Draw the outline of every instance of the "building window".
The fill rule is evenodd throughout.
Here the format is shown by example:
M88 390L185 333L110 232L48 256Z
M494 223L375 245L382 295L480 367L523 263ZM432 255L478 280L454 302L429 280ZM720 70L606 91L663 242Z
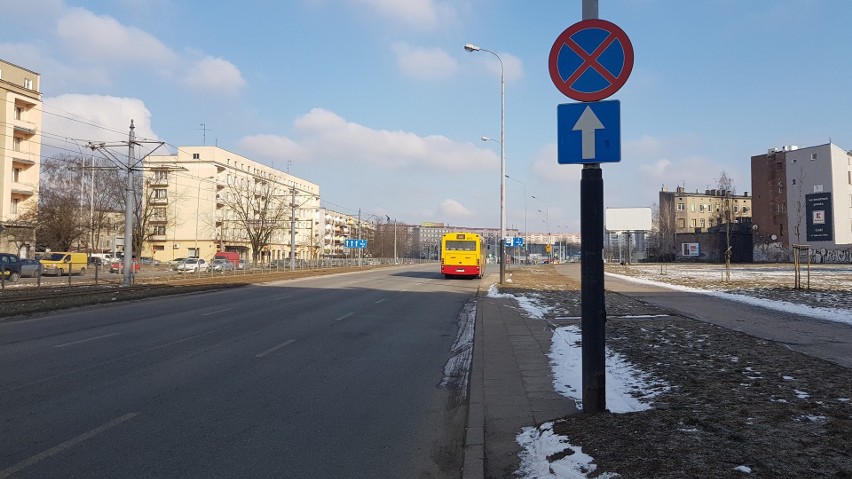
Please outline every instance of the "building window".
M685 204L683 203L677 203L677 211L685 211Z
M164 170L156 170L154 173L154 180L157 182L167 182L168 180L168 171Z
M167 190L165 189L157 188L159 189L154 189L154 198L157 199L167 199Z
M197 160L200 159L200 153L193 153L192 158L193 159Z
M23 108L19 106L16 106L14 115L16 120L22 120L23 118Z
M10 213L13 214L17 214L18 212L18 206L20 201L21 200L17 198L13 198L10 207Z
M163 225L156 225L152 227L152 234L155 235L165 236L166 234L166 227Z
M16 182L20 182L20 174L22 170L21 168L14 168L13 170L12 181L18 183Z
M705 226L705 219L701 219L700 222L701 227L704 228Z
M690 206L690 208L691 212L695 212L695 205L693 202Z
M813 160L817 160L817 153L813 153L812 152L811 157L812 162Z
M21 150L22 138L18 137L14 137L13 142L13 151L17 152L21 152Z
M33 84L32 79L26 78L24 80L24 88L32 90L33 88Z
M692 227L696 227L697 225L697 221L696 219L692 219L691 222Z
M734 214L739 213L739 207L738 205L734 205L733 210Z

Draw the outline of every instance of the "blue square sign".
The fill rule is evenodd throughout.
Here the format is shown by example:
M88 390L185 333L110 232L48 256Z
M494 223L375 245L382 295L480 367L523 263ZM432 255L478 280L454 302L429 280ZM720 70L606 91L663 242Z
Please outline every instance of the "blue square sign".
M582 164L616 162L621 161L620 134L620 102L616 100L580 103L560 104L557 109L558 123L558 164Z

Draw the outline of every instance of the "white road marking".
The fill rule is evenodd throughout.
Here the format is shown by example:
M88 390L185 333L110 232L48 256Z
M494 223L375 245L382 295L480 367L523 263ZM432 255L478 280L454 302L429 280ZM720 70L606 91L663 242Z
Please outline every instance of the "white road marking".
M335 321L340 321L349 317L353 315L354 314L353 312L349 312L349 313L335 319Z
M228 309L224 309L201 314L204 316L211 315L220 313L230 311L233 309L231 308L226 308Z
M256 355L257 358L260 358L275 351L291 344L295 342L295 341L296 340L292 339L273 347L263 352Z
M56 455L76 445L123 423L139 415L139 413L129 413L122 416L91 430L40 453L1 471L0 472L0 479L5 479L18 472L43 460Z
M375 304L378 304L385 301L386 299L387 298L382 298L382 299L375 301L374 305Z
M52 346L55 348L61 348L69 346L88 342L109 337L116 336L122 333L112 333L108 334L94 337L76 341L66 343L58 345Z

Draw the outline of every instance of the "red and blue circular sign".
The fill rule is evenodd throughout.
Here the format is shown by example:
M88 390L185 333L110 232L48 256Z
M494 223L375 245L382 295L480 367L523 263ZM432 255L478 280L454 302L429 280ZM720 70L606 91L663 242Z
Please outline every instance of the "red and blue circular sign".
M574 24L560 34L551 48L548 62L551 79L561 92L572 99L587 102L599 101L612 95L624 85L632 70L634 59L633 47L627 35L616 25L608 21L597 19L589 19Z

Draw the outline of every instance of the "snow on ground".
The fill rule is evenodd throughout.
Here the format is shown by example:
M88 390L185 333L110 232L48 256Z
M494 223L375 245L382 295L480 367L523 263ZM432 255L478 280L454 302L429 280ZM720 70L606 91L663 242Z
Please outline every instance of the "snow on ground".
M832 301L830 291L828 300L818 302L833 307L816 307L768 298L757 288L736 288L734 293L724 291L725 270L700 266L692 268L667 269L666 273L674 273L669 277L656 273L655 267L630 271L633 276L605 273L627 280L712 296L814 318L852 324L852 306L843 301ZM533 478L556 477L570 479L583 479L594 473L596 478L613 478L619 475L612 473L597 473L593 458L582 452L580 448L570 444L569 438L553 433L553 423L549 422L537 427L526 427L516 439L523 449L520 455L521 465L517 473L518 477ZM607 406L613 413L624 413L649 409L648 401L669 387L635 367L618 354L606 349L606 388ZM580 329L576 326L555 328L550 356L556 391L575 400L579 408L581 404L582 368L580 338ZM844 291L849 289L852 270L846 265L831 265L815 269L807 279L811 287ZM789 266L737 269L732 272L732 277L739 281L756 284L787 284L792 274ZM553 309L543 303L534 295L522 296L500 293L496 285L490 285L488 297L514 298L522 310L531 318L541 319ZM741 473L748 474L752 471L744 465L734 469ZM667 282L673 278L694 285L689 286ZM820 420L809 416L806 420Z
M629 276L611 273L607 273L607 275L634 282L653 285L681 291L706 295L766 308L805 316L819 319L852 324L852 310L848 309L851 305L845 305L846 307L831 308L815 307L802 304L796 304L784 301L774 300L759 296L756 291L742 290L737 293L731 293L720 291L673 284L652 279L647 276ZM691 272L689 278L701 283L701 278L696 278L696 275L702 273L708 280L712 277L718 280L718 272L708 270L699 273ZM766 280L765 276L756 271L750 273L745 280L753 276L754 281ZM750 292L756 296L749 296Z
M597 469L593 459L568 442L568 438L555 434L552 429L553 423L549 422L537 427L524 428L516 440L524 450L521 454L521 465L518 472L519 477L534 477L585 478ZM652 383L658 384L647 374L637 369L616 352L606 349L606 387L607 407L611 412L622 413L648 409L647 401L661 392L665 387L651 387ZM576 326L567 326L555 329L549 356L557 392L576 401L578 408L581 408L582 367L580 342L581 338L580 329ZM510 294L500 293L496 285L491 285L487 296L516 299L520 308L530 317L540 319L552 308L540 303L535 296L517 296ZM603 478L615 478L617 474L603 473L594 477ZM565 455L560 459L554 460L553 454Z

